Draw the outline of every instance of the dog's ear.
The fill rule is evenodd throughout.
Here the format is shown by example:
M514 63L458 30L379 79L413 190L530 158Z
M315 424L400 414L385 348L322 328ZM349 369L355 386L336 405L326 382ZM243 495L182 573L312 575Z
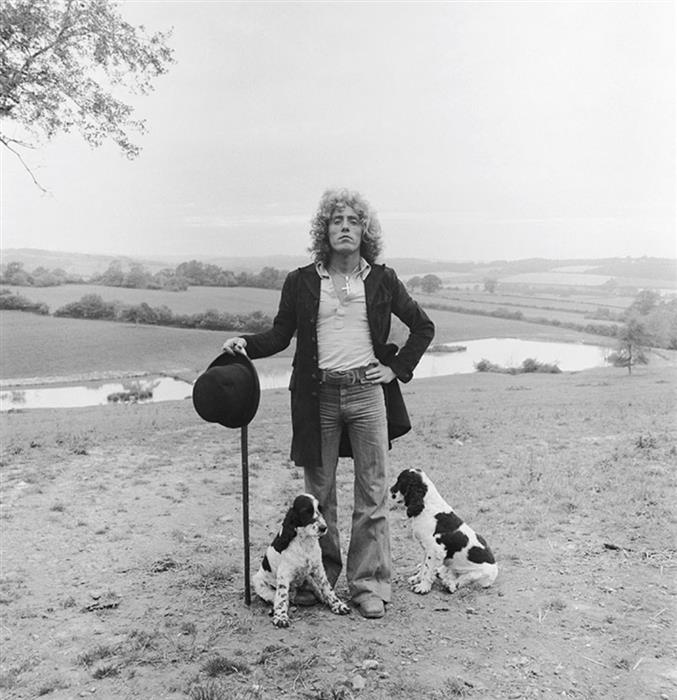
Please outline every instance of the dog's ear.
M406 513L408 517L414 517L420 514L424 508L424 498L427 491L428 490L419 473L409 470L403 480L403 491L404 501L406 508Z
M298 525L296 513L293 506L287 510L282 526L275 538L272 544L273 548L278 552L281 552L285 550L296 535L296 529Z
M310 495L302 494L297 496L292 507L293 515L296 527L304 527L312 523L315 517L315 504L314 500Z

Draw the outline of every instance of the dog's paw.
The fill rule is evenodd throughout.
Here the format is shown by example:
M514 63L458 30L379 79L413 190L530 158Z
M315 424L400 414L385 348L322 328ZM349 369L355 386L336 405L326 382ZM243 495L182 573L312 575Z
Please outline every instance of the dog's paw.
M441 578L441 582L444 588L450 593L454 593L458 588L456 581L450 581L442 579Z
M290 621L288 616L285 612L280 614L275 614L272 621L275 626L279 628L286 628L290 626Z
M412 591L418 594L426 594L430 591L432 586L431 582L427 581L420 581L415 583L411 587Z
M338 615L343 615L350 614L351 610L349 606L344 602L340 600L330 606L331 612Z

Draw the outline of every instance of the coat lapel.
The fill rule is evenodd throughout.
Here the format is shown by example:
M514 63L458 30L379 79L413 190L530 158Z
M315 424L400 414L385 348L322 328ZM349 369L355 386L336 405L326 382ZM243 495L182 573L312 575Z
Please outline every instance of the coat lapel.
M320 296L320 278L315 268L314 263L303 268L302 269L302 276L303 282L314 299L319 300Z

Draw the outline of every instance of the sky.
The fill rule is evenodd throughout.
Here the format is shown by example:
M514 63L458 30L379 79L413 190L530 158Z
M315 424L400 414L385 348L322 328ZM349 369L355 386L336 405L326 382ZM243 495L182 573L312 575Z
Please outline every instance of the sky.
M537 257L574 259L619 256L677 257L676 217L675 4L671 2L315 2L129 1L118 3L121 14L134 25L143 24L150 31L174 30L170 41L176 61L149 96L129 96L138 117L146 120L147 133L137 139L143 150L137 160L126 159L112 143L91 150L77 134L61 135L24 156L48 193L39 191L15 157L2 149L1 247L29 247L160 259L164 256L211 257L306 253L309 222L324 189L343 186L361 191L377 211L383 228L384 258L415 257L432 260L477 261Z

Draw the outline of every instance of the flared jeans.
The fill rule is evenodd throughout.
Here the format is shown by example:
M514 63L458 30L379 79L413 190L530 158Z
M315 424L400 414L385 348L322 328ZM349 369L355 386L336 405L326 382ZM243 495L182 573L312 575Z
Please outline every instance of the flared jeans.
M324 563L329 581L334 585L342 569L341 547L337 519L337 501L336 476L342 430L347 429L352 449L354 466L354 500L350 541L347 557L346 575L351 597L356 604L363 596L372 594L389 603L391 596L391 559L388 508L387 464L388 440L384 393L380 384L333 385L322 383L320 387L320 405L322 464L309 466L304 469L306 489L318 498L329 529L320 540Z

